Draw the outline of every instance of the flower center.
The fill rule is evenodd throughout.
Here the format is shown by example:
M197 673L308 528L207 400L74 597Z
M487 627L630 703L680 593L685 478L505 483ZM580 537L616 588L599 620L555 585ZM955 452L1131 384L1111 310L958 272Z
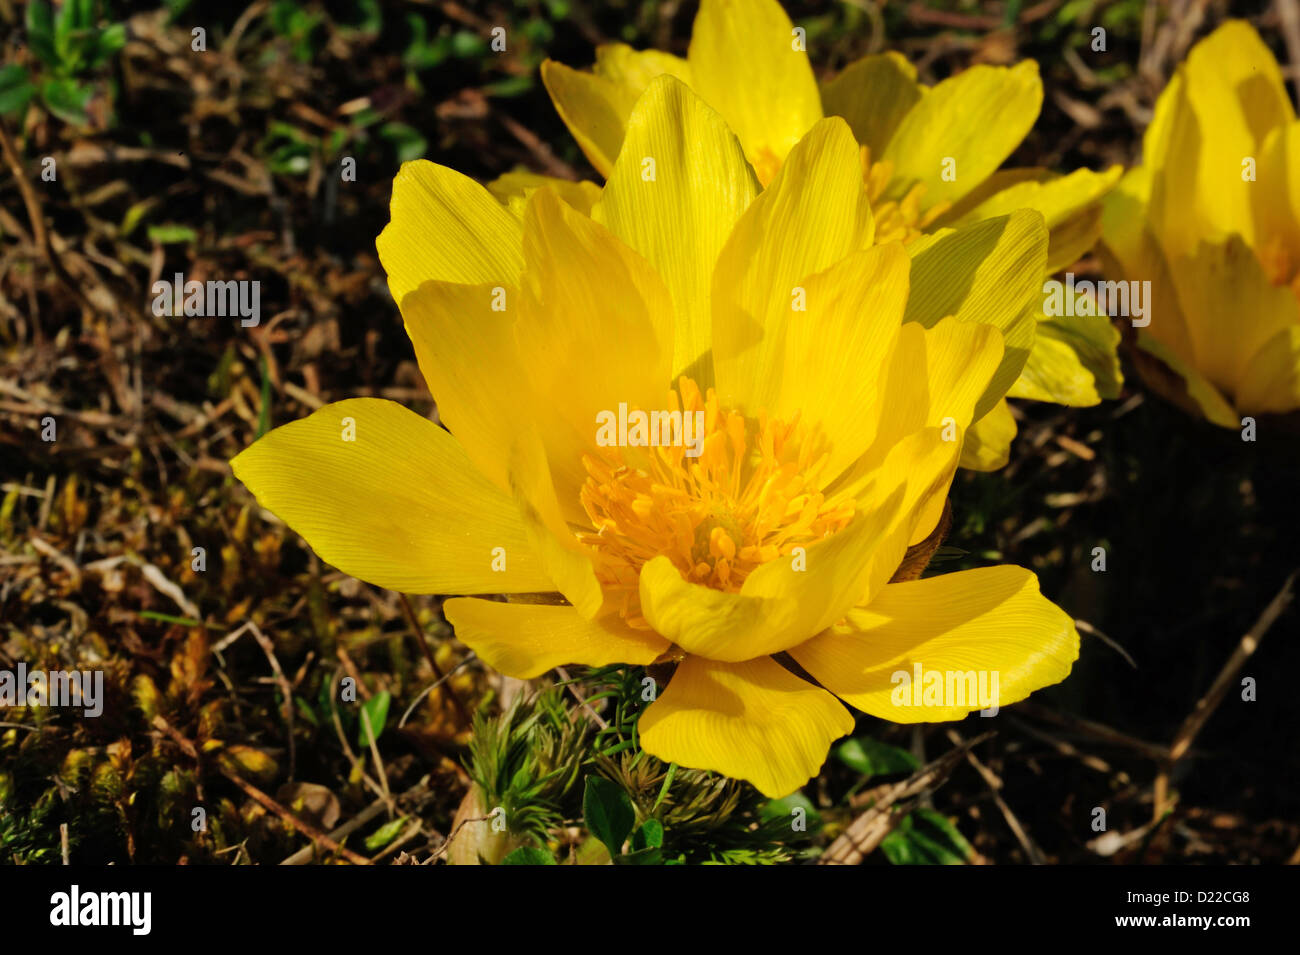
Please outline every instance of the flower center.
M693 381L683 376L676 391L669 391L669 409L688 415L703 411L704 427L697 457L686 444L607 448L583 458L588 475L580 496L593 530L578 535L592 550L597 576L607 594L621 601L621 614L632 627L650 628L640 613L639 570L646 562L660 555L668 557L687 580L719 590L736 592L754 568L830 535L847 525L855 512L852 501L830 503L819 489L831 451L820 431L806 426L797 414L788 422L722 409L712 388L705 397Z
M863 144L860 148L864 180L875 223L875 243L880 244L895 240L908 243L920 236L931 224L952 206L947 200L938 203L923 212L921 206L926 189L924 182L912 186L901 200L882 200L883 196L893 176L894 163L890 160L871 161L870 147Z

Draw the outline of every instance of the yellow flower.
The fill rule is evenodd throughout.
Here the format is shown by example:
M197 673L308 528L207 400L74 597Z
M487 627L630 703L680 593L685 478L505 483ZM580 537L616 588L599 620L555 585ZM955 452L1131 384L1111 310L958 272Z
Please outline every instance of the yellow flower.
M269 433L231 463L258 501L302 534L324 560L379 586L423 594L507 594L506 602L461 595L443 605L459 639L504 674L533 679L560 664L675 664L670 680L639 721L643 748L664 760L744 778L771 796L790 793L819 769L833 740L851 731L854 719L840 702L900 722L954 719L991 702L972 688L917 698L900 692L894 674L992 675L1001 706L1066 677L1079 648L1072 619L1041 596L1033 573L1010 565L913 580L941 536L944 505L966 426L1016 379L1020 363L999 332L1037 293L1048 239L1041 215L1022 211L953 233L912 264L900 243L876 244L855 141L841 118L816 122L762 192L735 136L684 84L664 76L653 81L629 118L626 148L588 217L544 187L531 193L518 218L477 183L424 160L405 164L394 183L391 221L377 242L381 259L445 429L389 401L343 400ZM659 439L638 443L632 421L638 411L659 416Z
M777 0L702 0L686 60L660 51L636 51L624 44L601 46L590 73L547 60L541 74L558 112L597 171L608 176L624 143L625 127L635 101L655 76L668 73L691 85L735 132L762 185L771 182L795 143L826 114L845 117L859 143L863 173L875 217L877 242L900 240L910 244L923 235L1024 209L1035 209L1045 216L1051 237L1044 277L1073 263L1093 246L1100 232L1100 200L1119 180L1120 166L1099 174L1083 169L1059 178L1042 169L998 169L1031 129L1041 107L1042 88L1036 63L1030 59L1010 68L977 65L930 88L917 81L914 68L897 53L866 56L819 89L801 38ZM1037 306L1017 333L1016 346L1030 349L1029 360L1009 396L1084 407L1118 395L1122 380L1115 352L1120 337L1104 315L1051 319ZM1016 427L1007 405L1001 401L975 424L961 466L989 471L1005 465ZM516 204L547 177L515 173L489 186L496 195ZM578 209L587 201L568 183Z
M1107 202L1104 214L1104 248L1118 273L1133 281L1148 281L1153 310L1149 327L1138 330L1139 370L1152 388L1192 413L1226 427L1241 428L1240 416L1300 409L1300 127L1274 57L1249 24L1230 20L1194 47L1159 98L1144 143L1144 163L1128 172Z

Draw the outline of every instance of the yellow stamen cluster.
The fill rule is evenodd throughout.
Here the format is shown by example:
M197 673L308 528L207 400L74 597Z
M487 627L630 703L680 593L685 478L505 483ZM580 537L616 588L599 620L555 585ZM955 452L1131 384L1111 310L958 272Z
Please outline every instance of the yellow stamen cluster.
M756 420L721 407L712 388L705 397L693 381L683 376L676 391L669 391L669 409L688 415L704 411L703 443L698 458L687 455L685 446L611 448L583 457L588 476L580 496L593 530L578 535L592 550L597 574L607 595L621 601L621 615L634 627L649 628L641 614L638 592L640 567L658 555L667 556L688 581L734 593L756 567L834 533L848 524L854 513L852 501L829 503L819 489L829 457L829 448L820 431L808 428L797 415L788 423L760 414Z
M924 182L912 186L901 200L886 200L882 198L893 176L894 165L891 159L872 162L870 148L864 144L860 148L864 181L875 222L875 240L877 244L897 240L907 244L923 234L927 228L951 207L951 202L942 201L923 211L921 206L926 189Z

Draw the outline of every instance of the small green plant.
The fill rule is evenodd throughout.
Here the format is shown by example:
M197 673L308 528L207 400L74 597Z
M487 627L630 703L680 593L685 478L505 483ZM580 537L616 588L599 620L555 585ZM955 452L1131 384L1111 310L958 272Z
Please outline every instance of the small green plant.
M969 862L974 853L973 848L947 817L932 809L920 808L908 814L894 831L883 840L880 847L883 854L893 865L961 865Z
M314 158L325 165L334 165L345 152L360 149L375 139L388 145L398 163L423 157L428 149L427 139L411 126L395 121L384 121L380 114L371 109L365 109L356 114L348 125L320 135L313 134L289 123L276 120L269 124L267 134L260 142L258 151L272 173L287 176L305 176L310 171Z
M40 67L34 72L17 62L0 68L0 115L18 115L34 100L38 100L49 112L68 123L83 124L88 121L86 108L95 91L89 82L92 72L104 64L126 44L126 28L122 22L100 27L103 17L97 0L66 0L56 14L49 0L32 0L25 9L28 43Z
M546 845L551 830L562 824L561 804L576 782L583 758L588 726L570 716L557 687L540 692L534 699L520 702L495 719L479 713L474 717L474 734L469 746L467 769L473 782L475 800L484 812L498 809L506 828L499 839L488 838L488 844L479 847L479 854L490 860L494 852L504 846L512 850L521 846Z
M269 16L272 28L277 35L289 44L293 57L300 63L310 63L318 53L321 46L318 30L326 20L323 12L306 8L295 0L275 0L270 9Z
M620 785L595 775L586 777L583 800L583 820L587 829L606 849L613 864L634 865L682 864L682 858L666 859L663 854L664 828L658 820L651 818L636 827L636 811L628 794ZM532 847L519 847L504 858L502 865L555 865L556 861L549 851Z
M13 779L7 774L0 774L0 864L46 864L58 862L57 827L50 825L49 817L56 803L54 791L50 790L30 808L25 809L17 803L12 794Z
M626 791L618 784L597 776L589 776L586 781L584 796L584 821L591 834L603 843L615 864L643 865L680 864L682 859L665 859L663 855L664 827L657 819L647 819L640 827L635 827L636 811ZM631 836L629 852L623 850Z

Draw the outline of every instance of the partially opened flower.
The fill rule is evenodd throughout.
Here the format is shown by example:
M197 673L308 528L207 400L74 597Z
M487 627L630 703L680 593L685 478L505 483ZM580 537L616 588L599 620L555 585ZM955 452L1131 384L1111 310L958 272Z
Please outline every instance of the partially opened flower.
M702 0L686 59L655 50L637 51L624 44L601 46L592 71L576 70L550 60L541 73L558 112L597 171L608 176L619 156L632 106L654 76L668 73L691 85L720 114L736 134L762 185L772 181L795 143L826 114L845 117L859 143L863 175L876 219L876 242L912 242L927 234L1028 208L1044 214L1051 236L1044 277L1072 264L1095 243L1100 231L1100 199L1118 181L1119 166L1100 174L1083 169L1058 177L1042 169L998 169L1029 132L1041 108L1042 88L1036 63L1028 59L1011 68L977 65L930 88L917 81L914 67L896 53L871 55L854 62L819 90L802 40L777 0ZM1018 329L1004 329L1015 345L1032 351L1009 395L1078 406L1117 396L1122 379L1114 352L1120 338L1105 316L1080 316L1057 322L1037 307ZM1016 426L1004 402L980 420L961 464L986 470L1005 465ZM517 201L546 178L515 173L491 185L501 198ZM566 184L577 208L589 196Z
M1300 128L1275 58L1249 24L1232 20L1195 45L1157 101L1154 119L1145 136L1143 164L1128 173L1106 205L1104 244L1117 272L1131 280L1150 282L1151 322L1138 332L1139 370L1152 388L1189 411L1224 427L1240 428L1242 415L1291 412L1300 407Z
M402 166L379 252L445 429L389 401L344 400L271 432L234 460L235 475L331 563L377 585L410 592L461 595L443 605L457 636L493 668L530 679L562 664L660 664L672 674L638 722L644 749L664 760L747 779L769 796L788 794L819 769L831 743L854 726L843 703L900 722L954 719L979 708L1015 701L1068 675L1079 641L1070 617L1042 597L1032 572L1008 565L916 580L942 535L945 500L965 430L1017 377L994 313L1020 314L1038 291L1048 237L1040 214L1022 211L949 236L946 259L911 262L900 243L877 244L853 135L840 118L815 122L762 192L739 144L720 117L675 78L653 80L629 118L625 145L588 217L544 187L530 194L518 219L481 187L449 169L421 161ZM899 673L926 683L926 693L900 692ZM991 699L966 680L978 675L997 681Z

